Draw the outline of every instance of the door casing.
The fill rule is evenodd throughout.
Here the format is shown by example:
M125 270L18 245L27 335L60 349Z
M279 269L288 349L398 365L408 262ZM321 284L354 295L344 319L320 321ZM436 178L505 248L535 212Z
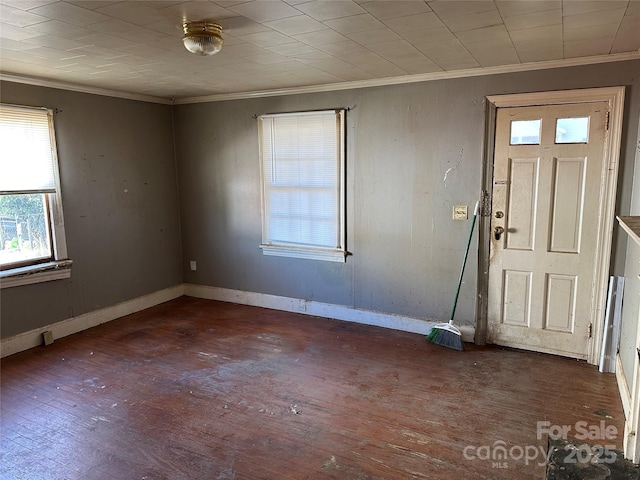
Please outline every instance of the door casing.
M498 108L519 107L587 103L599 101L607 102L610 110L608 134L605 140L605 160L609 166L606 172L600 197L596 278L596 310L593 315L592 338L587 361L591 364L597 364L600 355L607 290L615 212L615 204L622 129L625 86L586 89L487 96L485 102L485 139L483 156L482 195L479 226L478 285L476 309L476 343L482 345L486 343L488 315L489 262L491 211L491 200L493 181L493 166L496 113Z

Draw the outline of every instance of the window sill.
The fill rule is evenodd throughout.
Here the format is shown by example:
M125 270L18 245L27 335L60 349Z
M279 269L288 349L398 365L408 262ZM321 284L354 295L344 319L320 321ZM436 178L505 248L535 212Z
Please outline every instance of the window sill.
M318 260L344 263L346 260L346 251L335 249L317 249L302 247L296 247L269 245L262 244L260 247L264 255L284 257Z
M71 270L72 260L62 260L47 263L0 271L0 287L1 289L31 284L44 282L67 278L71 276Z

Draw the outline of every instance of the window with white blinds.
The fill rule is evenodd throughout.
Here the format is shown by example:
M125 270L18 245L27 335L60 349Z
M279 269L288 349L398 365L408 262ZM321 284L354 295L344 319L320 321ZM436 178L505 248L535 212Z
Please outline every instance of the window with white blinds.
M58 175L58 169L53 120L53 113L50 109L0 104L0 275L2 288L69 277L65 235Z
M263 233L262 249L264 254L345 262L344 207L344 110L323 111L265 115L258 116L262 183Z
M51 131L52 115L50 110L0 105L0 173L0 193L51 193L56 191L55 168L55 154L52 146Z

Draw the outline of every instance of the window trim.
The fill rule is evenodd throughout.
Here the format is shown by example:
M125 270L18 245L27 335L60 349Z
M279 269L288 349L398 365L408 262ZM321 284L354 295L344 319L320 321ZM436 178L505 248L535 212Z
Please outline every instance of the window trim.
M49 281L70 277L72 261L68 257L61 192L58 155L53 118L54 110L43 107L34 107L18 105L3 104L3 106L36 110L45 110L47 115L53 160L53 169L55 184L55 192L45 193L49 204L49 217L52 248L52 259L44 263L35 263L30 265L7 269L0 271L0 289Z
M261 205L262 240L259 247L264 255L328 261L344 263L348 254L346 246L346 108L337 108L333 109L266 114L257 116L258 124L259 156L260 173ZM339 122L338 155L338 178L337 182L338 196L338 209L337 222L338 234L337 238L339 245L335 248L328 248L294 244L269 243L267 239L266 182L264 175L264 159L262 129L261 123L264 119L281 115L301 115L318 114L333 113Z

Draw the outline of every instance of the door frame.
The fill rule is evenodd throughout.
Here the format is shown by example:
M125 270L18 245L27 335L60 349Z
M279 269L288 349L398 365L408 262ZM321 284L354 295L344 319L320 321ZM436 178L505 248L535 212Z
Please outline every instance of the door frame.
M615 207L623 118L625 86L571 90L498 95L487 96L485 100L485 133L483 153L482 192L479 227L478 272L478 284L476 310L476 344L484 345L487 337L489 277L491 206L493 183L493 165L497 108L540 106L600 102L607 102L609 106L608 133L605 137L605 160L609 166L601 183L604 187L600 193L600 203L596 265L596 293L594 301L595 309L592 316L592 332L587 361L591 364L597 364L600 356L611 254L612 240L615 216Z

